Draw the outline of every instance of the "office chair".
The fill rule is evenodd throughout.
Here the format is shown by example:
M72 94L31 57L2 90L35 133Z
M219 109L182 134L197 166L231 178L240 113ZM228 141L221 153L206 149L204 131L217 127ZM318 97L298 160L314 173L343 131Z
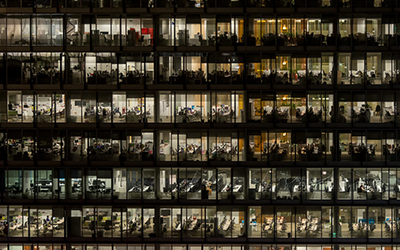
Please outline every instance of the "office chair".
M299 108L297 108L296 113L296 121L301 122L302 120L302 116Z
M392 120L392 116L388 110L385 110L385 113L384 118L385 122L389 122L388 121L390 122Z
M95 223L96 222L92 221L91 222L89 225L89 229L90 231L94 231L95 229Z
M362 199L363 198L362 194L364 193L362 189L361 191L361 187L358 187L357 190L358 197L356 197Z
M113 230L114 229L112 223L112 221L111 220L107 220L105 224L104 230L106 231Z
M376 225L371 223L370 226L370 232L373 232L376 227Z

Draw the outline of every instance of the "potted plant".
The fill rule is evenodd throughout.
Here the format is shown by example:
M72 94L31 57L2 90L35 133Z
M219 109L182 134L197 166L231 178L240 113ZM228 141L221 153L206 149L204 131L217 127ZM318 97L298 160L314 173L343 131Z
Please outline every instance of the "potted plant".
M291 104L290 107L290 115L296 115L296 104Z

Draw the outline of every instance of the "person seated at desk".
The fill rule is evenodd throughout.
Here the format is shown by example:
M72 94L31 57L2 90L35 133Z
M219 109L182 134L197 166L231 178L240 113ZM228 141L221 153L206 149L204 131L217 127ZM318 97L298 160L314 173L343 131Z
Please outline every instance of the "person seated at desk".
M129 109L127 112L128 115L140 115L141 113L140 109L138 107L134 107L136 108Z
M51 220L50 219L48 215L45 221L46 221L46 224L50 224Z
M116 114L119 114L119 117L123 116L122 115L121 111L120 113L119 107L116 107L114 110L115 115Z
M275 154L279 153L279 150L280 146L277 142L276 139L275 141L271 147L271 153Z
M380 115L381 111L381 109L380 105L377 105L375 109L375 115Z
M91 107L90 111L89 108L88 110L87 108L84 114L85 117L89 115L95 115L95 112L94 107Z
M2 230L3 234L7 236L8 234L8 222L6 222L5 221L4 226Z
M389 73L385 73L385 76L383 82L385 83L389 83L391 81L391 77Z
M131 234L135 231L136 231L137 226L136 219L135 221L131 221L130 224L129 230L129 234Z
M371 189L368 189L363 186L365 185L361 185L360 188L361 191L364 192L375 192Z
M226 77L229 77L230 75L230 73L227 69L224 73L225 78Z
M374 71L373 70L370 74L371 79L372 78L375 78L376 76Z
M279 74L276 78L277 84L288 84L289 80L289 76L287 72L286 73L280 72L277 73Z
M375 146L371 144L369 147L369 150L371 153L374 152L375 148Z
M360 150L360 151L365 152L366 151L366 147L364 143L361 143Z
M269 113L266 109L263 109L263 117L266 117Z

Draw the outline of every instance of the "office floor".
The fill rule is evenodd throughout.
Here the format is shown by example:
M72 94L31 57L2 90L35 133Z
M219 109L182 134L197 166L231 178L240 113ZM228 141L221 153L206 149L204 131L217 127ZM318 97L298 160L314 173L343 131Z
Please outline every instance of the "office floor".
M380 223L376 223L376 227L373 231L369 231L367 232L364 230L349 231L349 224L344 222L340 228L339 226L339 230L337 234L337 237L344 238L363 238L367 237L367 233L369 238L386 238L390 236L393 233L395 234L396 232L391 232L386 230L384 225L382 229L382 224Z
M385 158L382 153L383 152L377 151L376 150L374 158L373 156L368 156L368 161L378 161L385 160ZM346 151L342 152L341 153L341 161L353 161L353 159L352 155L348 155L350 154Z
M313 238L330 237L331 233L331 229L330 227L326 227L319 225L318 226L318 230L312 231L308 229L306 230L298 230L295 223L287 222L285 223L286 229L284 230L277 230L277 236L275 237L282 238L288 238L288 234L290 233L290 237L292 238L296 237L297 238ZM273 232L271 231L267 231L269 232L264 232L263 236L266 237L273 237Z

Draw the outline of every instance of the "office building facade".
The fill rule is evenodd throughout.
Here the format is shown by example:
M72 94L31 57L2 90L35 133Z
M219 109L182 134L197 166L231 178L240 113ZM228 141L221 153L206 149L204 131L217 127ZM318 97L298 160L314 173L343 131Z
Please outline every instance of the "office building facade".
M400 243L400 58L400 1L393 0L37 0L0 0L0 250L343 250L396 250Z

